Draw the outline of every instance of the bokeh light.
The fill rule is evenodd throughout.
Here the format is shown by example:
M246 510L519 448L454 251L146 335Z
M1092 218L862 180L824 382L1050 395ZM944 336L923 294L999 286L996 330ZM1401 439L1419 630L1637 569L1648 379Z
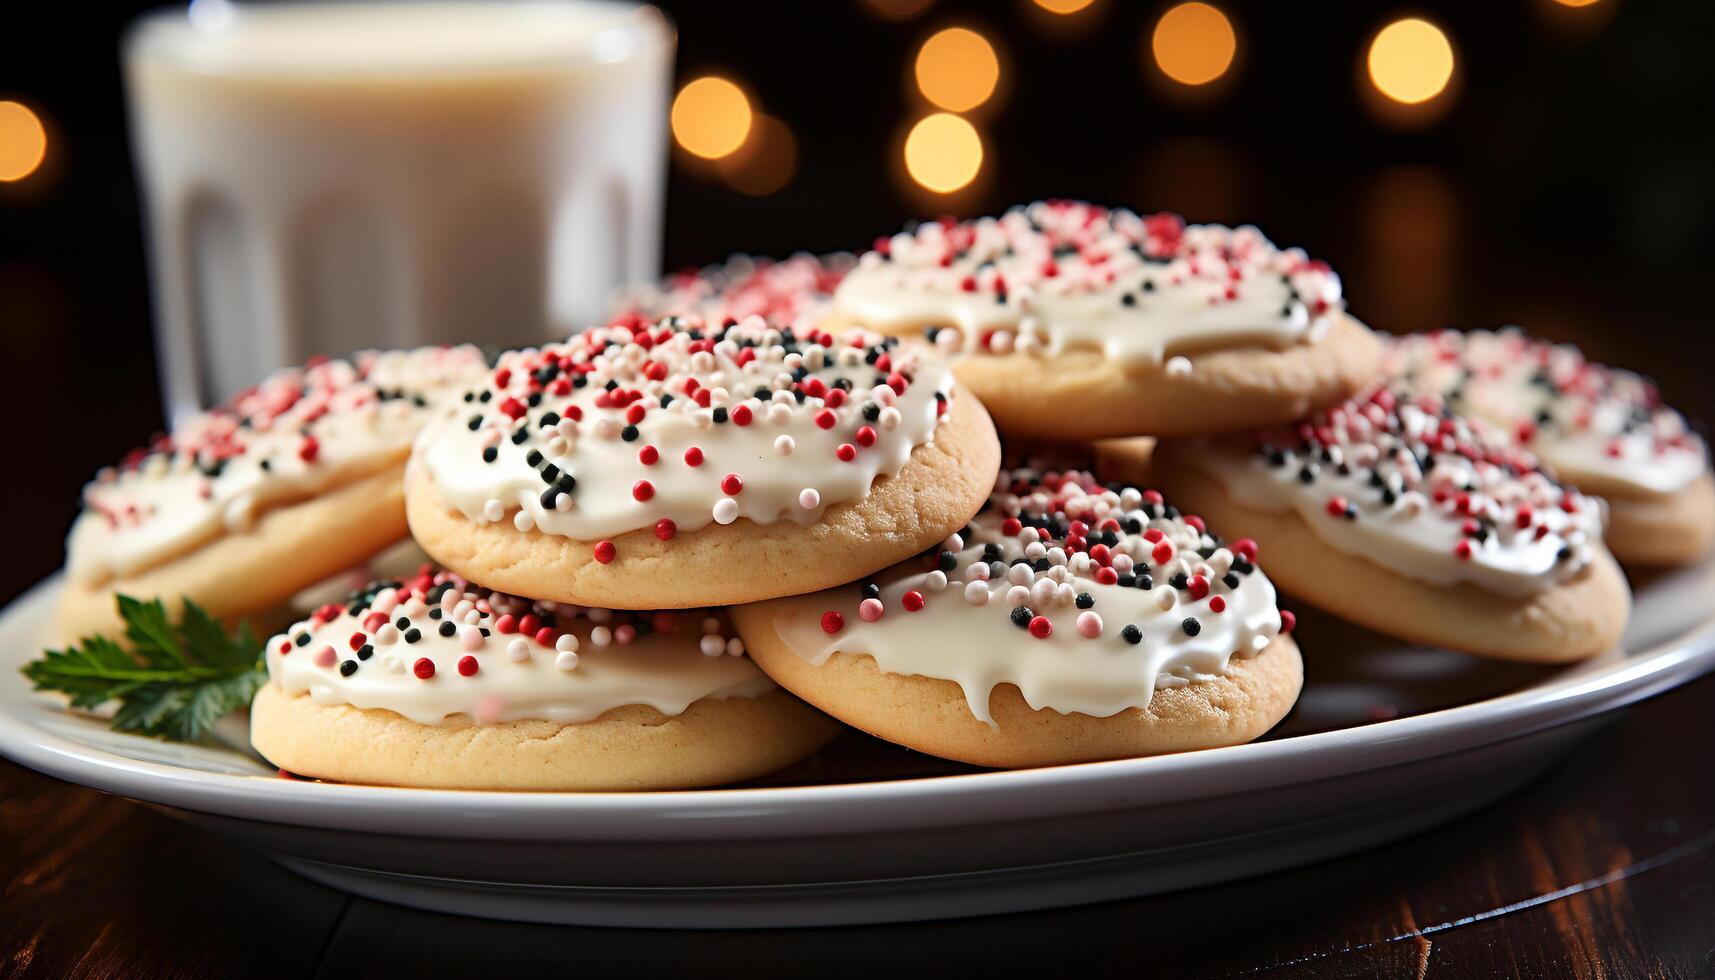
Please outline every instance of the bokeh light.
M1000 66L994 47L983 35L967 28L951 27L937 32L925 41L917 54L914 72L918 88L926 98L940 108L955 112L965 112L983 104L993 93L999 80Z
M728 185L744 194L760 197L775 193L789 184L795 174L797 157L797 142L790 128L781 120L763 113L754 115L749 137L740 149L717 162L716 166Z
M11 182L22 180L38 169L46 154L47 136L41 121L31 109L18 101L0 101L0 181Z
M1236 55L1237 41L1233 25L1223 12L1208 3L1188 2L1176 5L1162 15L1152 34L1151 47L1156 64L1167 77L1183 85L1198 86L1214 81L1227 72Z
M1051 13L1061 15L1069 15L1082 11L1091 5L1095 0L1034 0L1037 6Z
M974 126L962 117L948 113L936 113L923 118L911 128L904 145L904 159L907 173L917 184L935 193L948 194L963 188L976 178L983 164L984 150L981 138Z
M1563 6L1576 8L1590 6L1600 1L1598 0L1555 0L1555 2Z
M905 21L917 16L932 5L933 0L863 0L864 5L874 14L884 19L892 21Z
M707 159L719 159L735 152L745 143L752 125L753 113L747 96L735 83L718 76L705 76L693 80L682 87L672 104L670 117L673 134L680 146L693 155Z
M1388 98L1405 105L1415 105L1434 98L1446 89L1454 70L1455 56L1447 35L1437 26L1419 18L1404 18L1390 23L1377 34L1370 46L1367 59L1369 76L1378 91Z

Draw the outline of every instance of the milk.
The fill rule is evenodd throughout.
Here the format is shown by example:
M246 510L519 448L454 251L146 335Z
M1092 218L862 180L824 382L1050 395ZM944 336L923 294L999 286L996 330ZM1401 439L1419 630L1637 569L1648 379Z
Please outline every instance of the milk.
M673 34L654 8L573 0L232 4L199 0L189 10L155 13L136 23L124 44L135 154L144 192L165 400L173 414L224 398L281 365L364 347L471 341L520 346L563 334L599 319L611 287L656 276Z

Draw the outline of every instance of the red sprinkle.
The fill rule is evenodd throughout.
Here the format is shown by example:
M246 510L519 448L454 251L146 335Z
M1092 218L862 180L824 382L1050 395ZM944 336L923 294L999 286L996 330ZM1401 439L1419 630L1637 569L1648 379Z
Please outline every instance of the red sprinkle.
M653 445L646 445L639 450L638 456L639 462L643 465L653 465L657 463L659 458L659 451Z
M664 518L655 523L655 533L658 539L665 541L670 540L676 535L676 523L670 519Z
M684 454L684 462L689 466L695 467L701 465L704 460L704 455L700 448L693 446L687 449Z
M298 453L301 459L306 462L315 462L319 455L319 441L313 436L306 435L301 442Z
M479 665L477 660L474 656L466 655L459 660L457 666L458 672L463 676L469 677L477 673L479 669Z
M1474 549L1469 539L1461 539L1455 546L1454 553L1458 558L1467 560L1472 557Z
M858 451L855 446L849 443L842 443L836 450L836 455L839 460L846 462L850 462L854 460Z
M1152 552L1152 557L1156 564L1161 565L1171 561L1174 556L1174 550L1173 546L1170 542L1163 540L1156 544Z
M843 629L844 623L843 616L837 611L830 610L824 613L819 621L822 629L827 635L835 635Z
M366 638L365 634L361 632L354 632L350 637L348 643L350 649L355 651L365 644Z
M741 404L733 409L730 415L731 421L738 426L748 426L753 420L753 413L751 408L747 405Z
M921 592L912 590L905 593L902 597L901 601L903 606L907 611L912 612L920 611L925 605L925 599Z
M1280 634L1288 634L1292 632L1296 625L1296 617L1294 613L1288 610L1280 610L1281 625Z
M600 564L607 564L612 562L616 556L616 547L610 540L602 540L595 545L593 555Z
M524 404L511 396L502 401L498 407L500 411L515 420L521 417L525 414L526 410Z
M1224 598L1220 596L1215 596L1210 599L1210 608L1213 612L1218 613L1224 612L1226 606L1226 602Z
M1251 538L1241 538L1234 543L1232 549L1234 553L1242 557L1247 561L1255 563L1258 553L1258 544Z
M743 489L743 480L736 474L729 473L722 478L720 486L723 493L729 496L734 496L740 493Z
M509 614L504 614L497 618L495 622L495 627L496 631L502 634L510 634L516 632L518 628L516 618Z
M530 635L537 631L541 626L541 622L540 618L533 614L526 614L519 621L518 626L518 630L521 634Z
M823 429L831 429L836 424L837 418L834 412L825 408L817 412L814 419L816 425Z
M876 442L877 434L873 427L866 425L859 428L855 435L855 439L860 446L867 447L871 446Z
M635 482L632 488L632 495L634 499L640 502L650 500L654 495L654 487L648 480L640 480Z
M1032 618L1027 626L1032 636L1038 639L1047 639L1052 633L1052 624L1047 617L1039 615Z
M418 678L426 680L431 678L435 675L436 671L435 665L433 661L427 658L420 658L413 663L413 672Z
M1325 506L1328 514L1335 517L1344 516L1347 508L1347 502L1345 498L1341 496L1334 496L1328 500Z

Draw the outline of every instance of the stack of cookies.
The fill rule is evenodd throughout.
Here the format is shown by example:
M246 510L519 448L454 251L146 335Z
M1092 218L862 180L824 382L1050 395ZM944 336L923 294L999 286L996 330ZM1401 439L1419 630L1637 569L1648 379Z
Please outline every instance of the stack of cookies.
M1274 581L1304 601L1409 640L1510 660L1571 661L1612 649L1626 621L1630 594L1611 552L1641 564L1700 560L1715 535L1715 502L1704 445L1643 380L1511 332L1383 340L1347 314L1340 281L1327 264L1261 234L1058 201L979 220L920 224L855 257L742 260L629 293L613 322L488 361L468 349L373 353L286 372L92 482L71 540L64 631L111 631L111 593L193 599L225 618L265 621L297 591L409 534L432 562L296 616L265 647L270 677L251 711L255 748L286 771L327 780L470 789L602 790L688 788L751 779L811 754L845 724L926 753L992 767L1040 766L1232 745L1262 736L1289 712L1303 685L1302 661Z

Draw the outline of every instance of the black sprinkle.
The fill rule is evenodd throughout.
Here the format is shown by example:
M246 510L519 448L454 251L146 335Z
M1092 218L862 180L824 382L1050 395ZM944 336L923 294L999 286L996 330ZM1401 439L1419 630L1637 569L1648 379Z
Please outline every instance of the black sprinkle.
M443 621L439 627L439 634L444 637L452 637L456 632L456 625L450 621Z
M1094 604L1094 598L1088 592L1081 592L1076 596L1075 603L1078 609L1090 609Z
M1018 606L1013 609L1010 614L1010 618L1013 623L1021 629L1027 628L1034 614L1027 606Z
M1139 628L1135 625L1127 624L1121 631L1121 637L1129 644L1135 645L1141 642L1142 634Z
M354 674L357 670L359 665L357 661L353 660L347 660L340 663L339 670L342 676L348 677Z
M421 631L415 628L411 628L404 633L404 639L409 644L413 644L421 639Z
M1182 621L1181 626L1182 630L1189 636L1195 637L1200 633L1201 629L1200 623L1195 618L1187 618Z

